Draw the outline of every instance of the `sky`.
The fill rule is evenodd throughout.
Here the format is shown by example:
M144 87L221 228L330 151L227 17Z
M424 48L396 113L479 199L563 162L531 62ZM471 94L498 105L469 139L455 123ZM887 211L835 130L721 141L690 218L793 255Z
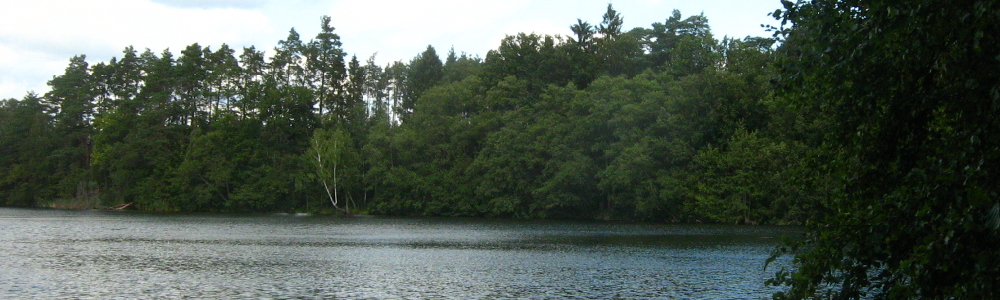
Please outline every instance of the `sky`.
M781 7L780 0L491 0L433 0L415 1L393 0L26 0L0 0L0 99L21 98L31 90L41 95L48 91L47 82L64 71L71 57L84 54L91 65L120 56L128 45L141 52L148 48L157 54L168 48L176 57L186 46L196 43L216 49L224 43L241 53L243 47L253 46L269 53L294 28L306 43L319 32L321 16L328 15L349 57L355 54L362 63L374 54L380 66L398 60L408 61L432 44L442 58L452 46L456 52L485 57L488 51L497 47L505 36L521 32L571 36L569 28L578 18L598 25L609 1L622 16L625 30L637 27L650 28L652 23L665 21L676 8L686 17L703 13L708 19L714 35L719 39L723 37L770 36L760 24L778 25L768 14Z

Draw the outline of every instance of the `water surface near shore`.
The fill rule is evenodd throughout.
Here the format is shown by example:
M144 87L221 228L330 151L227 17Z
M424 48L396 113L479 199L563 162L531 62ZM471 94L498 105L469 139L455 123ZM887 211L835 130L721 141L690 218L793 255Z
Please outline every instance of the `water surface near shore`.
M289 214L158 214L127 212L45 210L0 208L0 294L15 298L165 298L364 299L609 299L754 299L768 297L775 290L762 284L776 269L764 269L764 262L782 235L796 235L797 228L760 226L680 225L555 221L310 216Z

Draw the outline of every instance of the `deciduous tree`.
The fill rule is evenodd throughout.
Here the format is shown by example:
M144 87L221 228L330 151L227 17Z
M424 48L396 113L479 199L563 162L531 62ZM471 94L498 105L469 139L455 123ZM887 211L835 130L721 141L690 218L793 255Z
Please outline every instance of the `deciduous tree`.
M781 298L991 299L1000 296L1000 193L1000 119L1000 35L1000 1L848 1L816 0L792 2L783 0L785 8L774 13L787 25L783 50L790 56L781 63L784 92L802 102L821 102L835 122L825 143L841 154L828 164L840 175L846 192L830 200L831 213L812 221L803 244L796 253L794 269L779 272L775 282L790 285L790 289L777 295Z

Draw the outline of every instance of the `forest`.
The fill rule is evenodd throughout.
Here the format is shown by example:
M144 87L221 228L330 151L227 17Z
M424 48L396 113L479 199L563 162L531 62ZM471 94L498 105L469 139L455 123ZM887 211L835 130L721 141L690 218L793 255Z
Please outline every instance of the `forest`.
M1000 5L999 1L883 0L786 1L771 15L782 22L771 37L715 38L704 15L683 16L678 10L652 26L625 30L621 14L609 5L599 24L578 19L568 37L521 33L507 37L483 58L449 50L444 59L430 46L411 60L378 65L373 55L364 62L346 55L329 17L322 17L320 34L305 42L294 30L268 54L256 49L190 45L178 54L126 48L121 57L90 65L83 54L72 58L64 74L53 77L48 93L4 100L0 106L0 206L90 208L130 204L143 211L291 212L516 218L560 218L749 224L794 224L803 226L805 235L778 248L773 258L793 254L793 266L779 270L769 284L787 286L775 299L988 299L1000 297L1000 49Z
M609 5L598 25L578 19L568 37L520 33L507 37L483 58L449 50L443 57L431 46L411 60L377 66L374 55L363 62L356 57L347 58L329 17L320 18L321 31L307 42L293 28L269 55L252 47L238 50L192 44L178 54L126 48L120 57L91 65L82 54L72 58L64 74L53 77L48 93L3 101L0 128L0 201L9 206L96 208L127 204L144 211L198 211L253 212L296 211L404 215L616 219L771 224L801 223L828 184L812 175L807 163L817 129L772 92L776 38L715 39L704 15L684 16L678 11L650 27L624 30L621 14Z

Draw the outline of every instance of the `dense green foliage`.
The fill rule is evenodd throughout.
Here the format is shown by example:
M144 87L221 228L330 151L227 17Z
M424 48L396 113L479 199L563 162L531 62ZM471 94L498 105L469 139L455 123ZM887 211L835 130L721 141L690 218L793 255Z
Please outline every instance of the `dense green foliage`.
M780 64L782 93L829 124L822 162L823 168L835 172L843 185L829 198L828 211L810 222L806 240L786 250L796 253L795 269L778 273L775 283L792 285L780 298L895 299L995 299L1000 295L1000 171L1000 9L999 1L849 1L815 0L784 3L786 8L775 13L793 26L786 29L785 57Z
M269 55L250 47L238 54L224 44L216 49L194 44L179 53L125 50L122 57L90 66L81 55L72 59L64 74L53 78L49 94L4 101L1 111L0 201L7 205L35 206L106 207L132 202L137 209L159 211L345 211L378 214L558 218L636 219L741 223L801 223L818 201L816 188L826 186L811 179L805 156L816 147L807 138L815 127L802 127L793 106L778 100L772 92L774 40L766 38L714 39L704 14L685 18L678 11L648 28L624 29L622 15L609 6L597 26L578 19L571 37L520 34L509 36L483 59L449 51L443 62L432 46L410 61L378 66L373 57L363 63L346 57L328 17L322 18L320 34L305 42L294 29Z

